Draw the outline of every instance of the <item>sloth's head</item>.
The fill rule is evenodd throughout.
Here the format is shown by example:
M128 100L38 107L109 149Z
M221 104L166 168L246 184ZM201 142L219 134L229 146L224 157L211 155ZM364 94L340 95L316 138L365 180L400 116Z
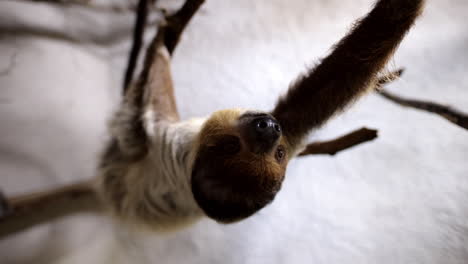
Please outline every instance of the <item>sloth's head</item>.
M286 144L281 127L274 117L267 113L250 111L236 110L229 109L216 112L206 121L199 134L191 180L191 187L195 200L206 215L220 222L234 222L245 218L253 214L271 202L281 187L288 161L288 156Z
M309 132L319 127L330 118L341 111L366 92L392 55L408 30L421 12L426 0L379 0L369 14L357 23L353 30L336 45L333 51L316 66L298 79L278 101L271 115L264 113L234 110L227 110L214 113L206 122L200 133L194 161L191 181L193 194L198 204L208 216L222 222L231 222L248 217L272 201L281 186L289 157L294 155Z

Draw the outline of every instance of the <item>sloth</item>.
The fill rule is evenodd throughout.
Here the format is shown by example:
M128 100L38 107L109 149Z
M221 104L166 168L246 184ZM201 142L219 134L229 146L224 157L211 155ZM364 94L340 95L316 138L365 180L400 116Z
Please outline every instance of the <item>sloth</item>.
M149 46L143 70L137 82L127 88L121 104L110 123L111 138L101 157L96 176L93 180L52 191L25 197L6 199L7 203L0 218L0 234L8 234L32 225L26 218L34 218L37 223L78 209L103 208L122 223L146 227L157 231L172 230L189 225L204 215L221 223L230 223L242 220L254 214L272 202L280 189L285 176L288 163L305 147L304 141L307 135L374 87L381 72L410 28L423 9L425 0L378 0L368 14L356 23L347 35L334 46L331 52L314 67L299 77L279 99L275 107L270 111L243 109L229 109L217 111L207 118L180 120L175 100L170 67L170 52L164 40L164 30L160 30Z

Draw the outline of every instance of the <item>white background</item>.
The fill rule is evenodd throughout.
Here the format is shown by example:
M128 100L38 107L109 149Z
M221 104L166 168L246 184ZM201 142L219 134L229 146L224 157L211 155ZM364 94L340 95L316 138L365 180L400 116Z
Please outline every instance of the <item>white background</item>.
M434 115L400 107L371 94L311 135L311 139L329 139L363 126L379 129L379 139L334 156L314 156L297 159L290 163L283 188L274 203L247 220L237 224L225 226L206 219L189 228L173 234L125 234L106 218L89 215L72 217L41 226L0 242L0 263L324 263L389 263L468 263L468 132ZM6 194L11 195L55 186L93 176L98 156L107 138L106 123L119 100L122 73L129 47L133 18L130 14L101 11L91 12L81 8L61 8L57 6L16 1L1 1L0 7L0 185ZM369 10L372 0L207 0L188 28L175 54L173 66L177 100L183 118L205 116L215 110L233 107L245 107L269 110L295 77L327 54L331 46L342 37L354 21ZM404 66L407 70L403 78L389 87L391 91L404 95L446 103L468 112L468 3L464 0L429 0L424 14L405 40L387 69Z

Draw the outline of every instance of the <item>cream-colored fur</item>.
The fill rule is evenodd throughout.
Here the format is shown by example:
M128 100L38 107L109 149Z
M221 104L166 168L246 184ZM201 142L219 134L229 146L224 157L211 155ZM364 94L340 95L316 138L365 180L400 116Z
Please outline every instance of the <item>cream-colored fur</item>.
M144 158L135 161L122 155L117 163L111 160L108 165L101 167L98 179L98 191L101 195L103 202L110 208L111 212L124 222L133 225L143 226L160 231L173 229L191 223L203 214L193 199L190 187L190 175L193 162L194 148L195 141L205 119L196 119L175 123L160 122L154 123L154 114L150 112L145 112L145 129L149 139L149 147L148 152ZM117 139L122 136L117 133L122 132L119 127L112 127L113 134ZM105 153L102 160L111 159L115 153L109 155ZM126 152L121 147L118 152ZM115 199L116 195L120 198Z

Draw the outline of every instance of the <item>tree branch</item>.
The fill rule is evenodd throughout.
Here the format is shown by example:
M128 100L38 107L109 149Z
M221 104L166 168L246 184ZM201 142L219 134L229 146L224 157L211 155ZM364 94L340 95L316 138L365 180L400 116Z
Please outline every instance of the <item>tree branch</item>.
M38 224L48 222L66 215L87 211L96 211L100 210L100 203L93 188L91 182L86 181L73 184L43 192L40 192L6 198L0 194L0 238L19 232Z
M159 39L162 40L170 54L172 54L177 45L184 30L195 13L204 2L204 0L187 0L179 10L170 16L165 16L165 23L159 26L158 31L149 46L146 55L143 68L140 79L141 81L140 85L144 84L147 79L147 76L153 60L155 47ZM142 7L140 11L140 4L145 5L141 2L147 2L147 0L140 0L140 2L135 27L134 42L126 72L124 87L124 94L125 94L133 78L133 73L135 69L138 56L141 49L142 41L144 32L145 18L147 10Z
M306 147L298 156L314 155L323 154L334 155L339 152L353 147L360 144L370 141L377 138L377 130L366 128L364 127L354 131L335 139L327 141L321 141L310 143Z
M468 130L468 114L462 112L449 106L444 105L432 102L412 99L402 97L395 94L387 91L382 88L387 83L401 76L403 72L403 69L400 70L393 72L390 77L381 78L378 82L377 92L383 97L393 102L402 106L409 107L429 112L436 114L461 127Z
M135 26L133 34L133 41L125 74L124 79L123 90L124 95L129 85L131 84L136 65L138 61L139 54L143 43L143 39L146 26L147 22L148 13L148 9L150 4L150 0L140 0L138 4L135 21Z
M22 2L45 3L57 5L61 5L66 6L66 5L75 6L80 6L98 11L109 12L123 13L124 12L133 12L137 9L133 4L125 5L107 4L109 5L97 4L93 3L93 0L12 0L15 1Z
M170 54L172 54L174 50L180 39L182 33L193 16L204 2L206 0L187 0L184 4L181 9L180 9L175 13L167 18L166 30L164 40L166 46Z

